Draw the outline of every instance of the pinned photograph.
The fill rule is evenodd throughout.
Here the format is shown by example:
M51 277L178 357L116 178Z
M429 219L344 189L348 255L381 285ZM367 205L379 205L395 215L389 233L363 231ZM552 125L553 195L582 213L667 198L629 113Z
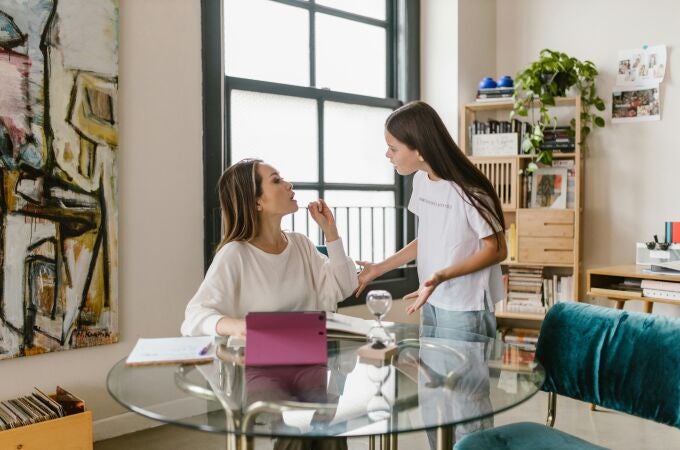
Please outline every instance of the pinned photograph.
M534 173L532 178L531 205L532 208L546 208L561 209L566 208L567 190L567 180L568 172L567 168L539 168Z
M612 122L616 123L660 120L660 112L659 85L643 88L619 88L612 91Z

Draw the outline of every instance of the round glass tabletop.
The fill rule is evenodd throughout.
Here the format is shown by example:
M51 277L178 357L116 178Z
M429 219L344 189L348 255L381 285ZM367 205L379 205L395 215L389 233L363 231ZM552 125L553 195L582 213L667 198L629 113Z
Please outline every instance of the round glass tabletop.
M447 329L398 324L388 328L395 338L397 349L387 362L359 357L357 351L366 341L329 335L328 344L328 363L324 366L243 367L237 351L218 342L218 357L212 363L199 365L126 366L124 359L114 365L107 376L107 387L113 397L129 409L149 418L210 432L252 436L304 437L361 436L414 431L479 420L482 428L493 426L493 415L522 403L537 392L544 380L543 368L533 361L533 352L483 336Z

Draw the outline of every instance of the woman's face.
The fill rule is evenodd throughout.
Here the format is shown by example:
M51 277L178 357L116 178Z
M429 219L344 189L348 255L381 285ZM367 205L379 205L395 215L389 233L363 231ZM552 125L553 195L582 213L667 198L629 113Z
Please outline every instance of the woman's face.
M418 170L423 170L426 166L417 150L412 150L405 144L394 137L389 131L385 130L384 135L388 147L385 155L393 165L398 174L405 176L413 173Z
M297 202L294 198L295 193L292 189L293 185L283 179L275 168L265 163L260 163L257 169L262 181L262 195L257 199L258 211L267 214L284 216L296 212L298 208Z

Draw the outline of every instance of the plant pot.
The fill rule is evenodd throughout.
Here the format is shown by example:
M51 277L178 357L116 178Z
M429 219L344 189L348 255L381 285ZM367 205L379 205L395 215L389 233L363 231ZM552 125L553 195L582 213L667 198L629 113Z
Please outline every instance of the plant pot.
M557 96L565 96L568 84L569 78L567 73L563 72L558 72L556 73L550 72L546 73L541 73L541 80L544 85L548 85L554 83L557 88Z

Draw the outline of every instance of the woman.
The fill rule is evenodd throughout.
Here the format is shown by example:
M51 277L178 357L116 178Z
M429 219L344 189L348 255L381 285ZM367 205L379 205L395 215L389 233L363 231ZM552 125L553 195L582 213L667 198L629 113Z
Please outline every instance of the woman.
M199 289L187 306L181 330L183 335L245 335L245 315L252 311L335 310L337 303L349 296L358 285L355 264L346 256L332 213L324 201L311 202L308 207L310 215L325 234L329 258L324 257L306 236L298 233L281 231L281 219L299 209L291 183L285 181L273 167L259 160L242 160L228 168L221 176L218 185L224 228L224 236L218 247L214 258Z

